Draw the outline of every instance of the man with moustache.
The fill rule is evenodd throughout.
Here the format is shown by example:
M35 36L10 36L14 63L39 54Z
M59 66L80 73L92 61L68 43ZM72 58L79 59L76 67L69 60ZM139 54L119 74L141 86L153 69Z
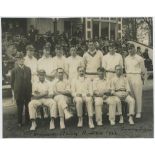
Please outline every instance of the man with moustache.
M21 127L23 123L23 119L22 116L24 107L25 105L25 122L27 123L29 120L28 104L31 99L32 90L31 77L31 72L30 68L25 66L24 64L24 60L23 53L18 52L16 55L16 65L13 69L11 73L11 87L13 91L13 95L16 101L17 107L18 122L18 126Z
M54 99L57 105L59 115L60 119L60 129L65 129L65 118L66 120L71 118L72 116L72 115L68 110L68 104L70 100L69 100L71 96L71 92L70 83L65 77L64 79L64 69L62 68L57 68L57 78L53 83L53 89Z
M130 92L130 87L128 81L128 80L123 74L123 70L121 65L116 65L115 67L116 75L112 80L111 86L112 94L120 99L121 103L123 101L127 102L129 111L129 118L128 120L130 125L134 124L133 118L135 107L135 102L134 97L133 99L130 95L131 90ZM122 111L122 107L121 104L122 103L118 104L118 111ZM120 112L120 117L123 117L121 113Z
M75 79L73 81L71 86L73 99L76 107L78 119L78 122L77 127L82 127L83 125L83 103L84 105L85 103L88 114L88 122L89 128L94 128L93 117L93 110L94 112L93 105L93 98L92 83L89 78L85 77L85 68L83 66L79 66L77 69L79 76Z

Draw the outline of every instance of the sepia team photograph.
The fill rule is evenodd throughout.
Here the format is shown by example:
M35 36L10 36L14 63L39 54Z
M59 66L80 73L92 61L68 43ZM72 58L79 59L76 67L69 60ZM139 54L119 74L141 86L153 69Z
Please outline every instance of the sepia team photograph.
M3 121L2 128L2 134L3 138L154 138L153 78L153 17L68 17L56 18L52 17L19 18L2 17L1 20L1 40L2 48L1 52L2 62L2 117Z

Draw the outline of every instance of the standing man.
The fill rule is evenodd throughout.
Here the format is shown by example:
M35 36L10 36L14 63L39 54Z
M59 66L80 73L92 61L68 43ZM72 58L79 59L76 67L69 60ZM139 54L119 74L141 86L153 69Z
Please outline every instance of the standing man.
M38 70L45 70L46 74L46 79L50 81L53 79L52 74L53 67L52 58L50 54L50 47L46 45L43 47L43 54L42 59L41 57L38 61Z
M29 67L31 70L32 79L32 83L38 79L37 74L37 60L34 56L34 49L33 45L27 45L26 48L26 56L24 58L24 62L25 66Z
M71 46L70 51L71 56L67 58L68 71L69 79L69 80L73 81L72 80L77 78L78 76L77 68L78 66L82 66L83 63L82 58L82 56L81 58L78 54L77 56L77 51L76 47L72 47Z
M18 126L21 127L23 122L22 117L23 109L25 105L25 122L28 122L29 120L28 104L31 99L32 88L31 81L31 72L30 68L25 66L24 63L23 53L18 53L16 54L16 58L17 64L15 68L14 67L11 73L11 89L12 87L14 97L16 101L17 106L18 120Z
M85 70L83 66L79 66L77 69L79 76L79 77L72 82L72 87L71 85L72 91L72 95L74 98L74 100L76 107L78 119L78 122L77 127L82 127L83 125L83 105L85 102L87 110L89 119L88 125L89 123L89 128L94 128L93 117L93 100L92 95L93 97L92 87L92 83L89 79L85 77Z
M96 51L95 45L93 41L90 41L88 44L88 51L83 55L83 59L86 70L86 76L92 80L97 77L97 68L101 67L102 65L102 61L103 55L101 51L97 50Z
M135 98L136 104L136 118L141 118L142 106L142 88L145 72L145 70L144 61L142 57L136 54L136 50L134 44L130 44L129 47L129 54L125 59L125 68L127 76L131 90L131 93L134 98Z
M49 82L45 80L45 74L46 74L44 70L39 70L41 71L38 71L39 76L39 80L34 83L33 86L33 96L31 102L29 104L29 109L30 119L32 120L32 124L30 130L35 130L37 126L36 122L36 118L37 108L42 105L45 106L47 106L49 108L51 121L50 122L50 128L48 129L54 129L55 127L54 122L54 118L56 118L57 114L56 104L54 100L51 98L49 98Z
M61 45L56 45L55 47L55 51L56 55L57 56L53 57L53 62L52 66L53 64L52 71L53 76L55 76L57 72L58 67L59 68L62 68L64 71L64 75L67 79L68 75L68 71L66 58L63 56L63 49Z
M109 106L109 120L111 125L115 125L115 121L116 105L119 104L120 104L120 102L118 98L114 96L111 96L111 91L110 84L105 78L105 72L106 72L104 68L100 67L97 70L98 74L98 78L96 78L93 82L93 90L95 105L95 109L96 121L98 126L102 126L102 113L103 103L107 103Z
M68 110L68 106L69 100L71 96L70 84L68 80L64 78L64 69L62 68L58 68L57 71L57 76L58 74L57 78L59 78L55 80L53 91L54 91L54 97L55 95L54 99L57 104L60 120L60 127L61 129L65 129L65 125L64 118L67 119L71 118L72 116L72 115Z
M109 44L109 49L108 47L109 52L104 56L103 57L102 62L102 66L106 71L107 72L106 75L107 80L111 80L115 75L115 66L117 65L121 65L123 69L123 61L122 56L118 53L116 53L116 48L114 43L112 42L110 43Z
M116 72L116 76L113 78L111 86L112 92L113 95L117 96L120 100L120 101L124 101L127 102L129 111L129 121L128 119L130 125L134 124L133 118L135 106L135 102L134 97L133 99L130 95L130 87L127 79L124 75L123 77L123 70L121 65L116 65L115 68ZM120 103L118 106L119 111L122 111L122 106ZM122 117L124 116L119 116ZM123 121L123 118L122 119Z

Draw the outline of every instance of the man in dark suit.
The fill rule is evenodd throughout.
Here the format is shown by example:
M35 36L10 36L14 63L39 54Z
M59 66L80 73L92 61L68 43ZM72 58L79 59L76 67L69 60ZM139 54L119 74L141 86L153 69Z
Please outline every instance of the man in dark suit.
M23 53L17 53L16 56L16 63L17 65L13 69L11 73L11 89L12 87L14 97L16 101L17 106L18 122L18 126L21 127L22 125L22 115L24 107L25 105L25 122L26 124L29 120L28 103L30 102L31 98L32 91L31 76L31 72L30 68L25 66L24 63Z

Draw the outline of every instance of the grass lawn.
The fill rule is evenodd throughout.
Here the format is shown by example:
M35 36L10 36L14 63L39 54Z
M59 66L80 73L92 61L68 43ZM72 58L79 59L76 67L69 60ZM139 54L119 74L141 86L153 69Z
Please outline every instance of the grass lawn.
M97 127L97 126L93 129L88 129L87 117L84 118L84 127L80 129L76 127L77 122L77 118L75 117L74 117L66 123L66 129L64 130L60 130L59 127L59 121L57 118L56 123L56 129L52 130L49 130L49 120L47 119L42 120L38 120L38 127L36 131L29 131L30 125L31 124L24 125L23 127L19 128L17 127L16 120L16 108L4 108L3 106L3 137L6 138L153 138L153 130L154 132L153 125L153 90L145 90L143 93L143 111L142 118L140 119L135 119L135 125L129 125L126 117L126 122L122 125L118 123L117 122L115 126L110 126L109 121L108 123L108 118L105 114L103 117L103 121L104 125L101 127ZM118 117L117 120L118 122Z

